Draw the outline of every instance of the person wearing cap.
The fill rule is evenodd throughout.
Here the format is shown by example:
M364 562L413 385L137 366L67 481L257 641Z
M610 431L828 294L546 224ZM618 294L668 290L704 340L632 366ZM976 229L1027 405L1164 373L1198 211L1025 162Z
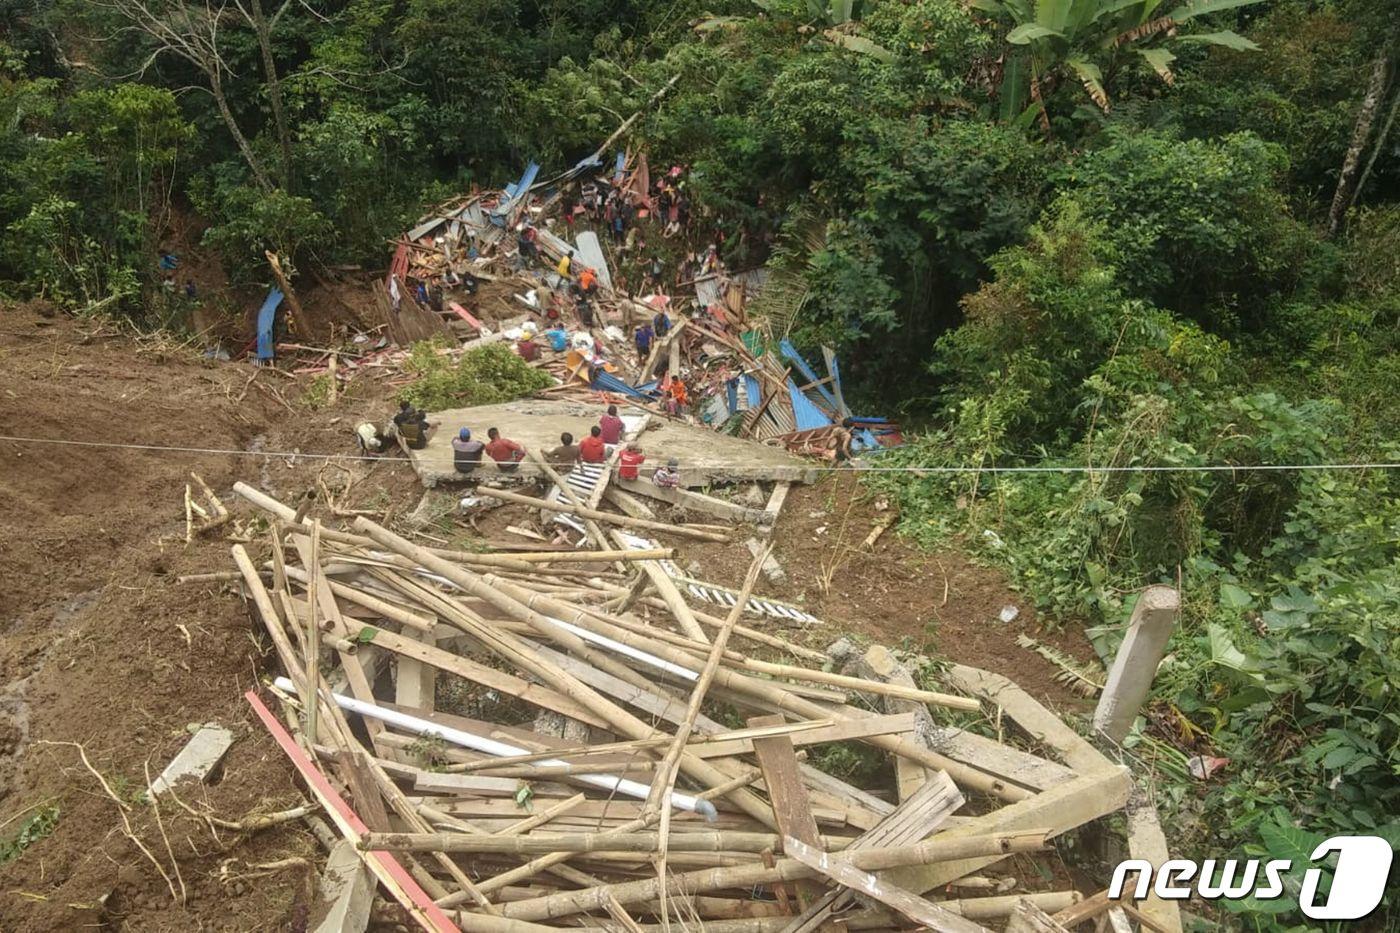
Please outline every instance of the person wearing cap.
M458 437L453 439L451 444L453 451L454 467L457 473L470 474L480 465L485 445L474 439L469 428L464 427L459 430Z
M646 460L639 444L634 441L628 443L619 455L618 478L624 480L635 480L639 478L639 467Z
M485 446L485 452L491 456L500 471L508 473L512 473L518 470L520 462L524 460L526 456L524 447L515 441L502 437L497 428L492 427L488 429L488 442Z
M679 461L675 458L670 458L665 465L657 468L652 478L654 485L664 488L675 488L679 486Z

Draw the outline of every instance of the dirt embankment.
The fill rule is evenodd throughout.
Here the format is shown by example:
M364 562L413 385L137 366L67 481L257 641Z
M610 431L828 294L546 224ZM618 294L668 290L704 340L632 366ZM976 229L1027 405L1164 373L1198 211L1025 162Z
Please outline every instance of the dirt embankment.
M356 478L353 506L402 514L422 492L403 460L329 465L316 459L42 445L0 439L0 784L0 840L7 840L28 814L57 806L55 829L0 867L0 930L25 932L101 927L147 930L275 930L304 926L322 853L300 822L246 837L209 827L166 801L162 807L164 837L138 793L187 741L191 724L219 721L236 734L220 780L182 793L186 803L228 819L290 807L302 799L290 769L240 696L257 682L267 655L240 597L218 585L179 585L178 574L230 569L228 531L184 543L184 484L198 470L244 522L252 514L228 495L234 480L249 480L290 501L324 482L333 489L348 474ZM350 428L360 417L382 417L389 403L379 385L357 381L335 406L313 412L298 403L298 382L239 364L209 363L169 342L142 342L31 309L11 308L0 314L0 435L242 451L351 452ZM788 582L760 584L762 593L800 602L830 625L799 637L822 646L846 630L1005 672L1061 709L1083 705L1053 680L1054 667L1014 643L1017 631L1035 628L1034 614L998 577L955 554L914 552L889 532L872 548L860 547L873 516L852 476L793 491L775 538ZM706 579L737 585L750 559L742 545L704 545L676 540L682 567L695 562ZM531 521L529 510L510 508L482 523L492 529ZM118 798L114 802L80 759L78 745ZM123 814L151 852L148 859L125 833ZM1007 603L1022 609L1010 625L995 620ZM1067 638L1041 636L1082 656L1086 649Z

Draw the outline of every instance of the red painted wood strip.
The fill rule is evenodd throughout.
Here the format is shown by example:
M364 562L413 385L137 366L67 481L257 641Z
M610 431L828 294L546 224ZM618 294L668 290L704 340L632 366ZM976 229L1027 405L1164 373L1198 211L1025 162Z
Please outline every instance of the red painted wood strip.
M305 780L314 794L346 837L356 844L368 828L330 784L324 775L299 746L253 690L244 693L253 710ZM380 850L360 853L371 870L424 929L433 933L461 933L459 929L423 890L392 854Z

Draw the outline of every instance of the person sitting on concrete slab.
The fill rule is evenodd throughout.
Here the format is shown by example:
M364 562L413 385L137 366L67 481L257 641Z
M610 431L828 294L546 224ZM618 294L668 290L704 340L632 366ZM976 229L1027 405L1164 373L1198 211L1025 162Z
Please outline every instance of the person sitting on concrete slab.
M478 440L473 439L472 434L469 428L464 427L459 430L459 435L452 442L454 465L456 472L464 474L470 474L480 465L485 445Z
M512 473L518 471L520 462L524 460L526 456L524 447L515 441L502 437L497 428L492 427L488 429L489 442L484 446L486 453L490 455L501 472Z
M590 428L590 435L582 440L579 445L580 461L584 463L604 463L607 457L606 446L601 436L601 429L597 424Z
M635 480L639 478L639 467L646 460L639 444L634 441L628 443L619 456L618 477L624 480Z
M425 413L415 408L407 401L400 403L400 409L393 419L395 429L399 437L409 449L420 450L426 447L431 426L427 421Z
M550 465L561 472L571 470L580 458L580 446L574 443L573 435L567 431L561 434L560 445L548 451L546 458Z
M603 442L608 445L615 445L620 442L624 428L624 423L618 415L617 405L609 405L605 414L600 417L598 424Z
M679 461L675 458L670 458L665 465L657 468L652 478L653 484L662 488L677 488L679 484Z
M370 422L361 422L355 429L360 448L365 453L382 453L388 448L389 438L383 434L377 426Z

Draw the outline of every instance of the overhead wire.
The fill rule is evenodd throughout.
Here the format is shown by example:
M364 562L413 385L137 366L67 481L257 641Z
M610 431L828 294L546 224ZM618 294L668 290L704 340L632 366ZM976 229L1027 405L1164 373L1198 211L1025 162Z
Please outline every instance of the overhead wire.
M933 466L805 465L804 469L817 472L901 473L922 476L953 474L1054 474L1173 473L1228 473L1393 470L1400 469L1400 462L1377 461L1279 464L1209 464L1096 466L1079 464L1004 466L980 464ZM133 450L153 453L251 457L268 459L384 462L386 455L214 448L98 441L12 435L0 435L0 442L22 444ZM427 456L420 455L419 460L447 463L453 462L451 455Z

